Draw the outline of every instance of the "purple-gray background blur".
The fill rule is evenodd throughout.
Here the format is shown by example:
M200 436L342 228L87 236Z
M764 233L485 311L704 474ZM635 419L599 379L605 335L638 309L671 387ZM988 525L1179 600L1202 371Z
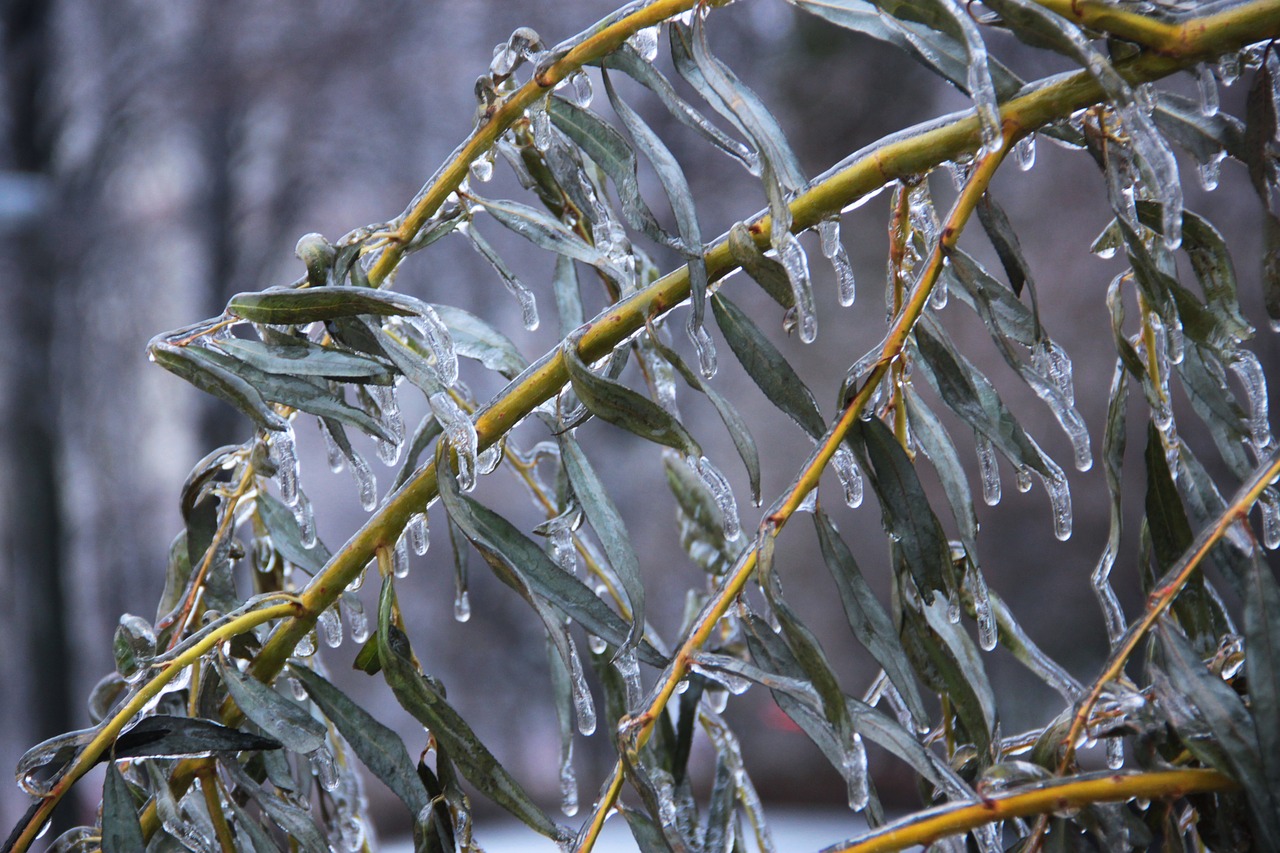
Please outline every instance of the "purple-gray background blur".
M142 349L152 334L218 314L231 293L292 281L302 270L291 254L297 236L312 230L336 238L351 228L394 216L471 127L474 78L487 69L492 47L519 25L531 25L554 43L612 10L609 0L315 2L8 0L0 26L0 518L0 767L10 768L35 741L86 724L87 689L111 666L110 637L121 612L153 617L170 540L178 530L177 493L190 466L211 448L248 437L245 421L146 361ZM779 0L750 0L712 15L713 45L775 111L811 175L891 130L966 106L966 100L899 55L801 16ZM474 567L471 622L453 622L450 558L442 533L400 591L420 655L495 752L550 809L558 799L556 731L538 626L514 596ZM1102 290L1120 266L1086 254L1107 219L1100 178L1090 161L1041 142L1034 170L1000 175L995 185L1036 272L1047 324L1074 356L1081 409L1097 446L1112 362ZM1106 532L1103 474L1072 474L1077 532L1065 545L1053 540L1046 496L1007 488L1001 507L978 507L987 576L1047 650L1081 678L1091 678L1106 641L1087 581ZM837 308L832 277L811 245L821 304L819 342L809 348L782 336L776 310L751 286L730 285L796 363L829 414L843 373L882 333L886 195L845 217L845 237L861 288L853 309ZM678 549L657 450L594 423L579 434L611 485L641 554L653 622L670 638L684 607L683 590L704 583ZM516 306L485 263L460 240L446 240L405 263L396 287L432 301L458 304L495 321L533 358L556 342L549 260L489 228L485 229L538 294L544 321L536 334L522 331ZM844 788L803 736L790 729L758 690L730 704L753 777L767 802L839 803ZM848 633L807 525L795 524L779 546L788 595L820 633L850 692L862 692L874 672ZM759 185L683 132L650 100L622 87L672 144L687 170L708 236L763 206ZM1258 216L1241 167L1229 163L1217 193L1203 194L1185 162L1188 204L1216 221L1236 250L1245 307L1259 319ZM721 344L721 384L752 422L765 462L766 504L789 480L808 449L793 426L770 408ZM300 419L304 485L317 505L322 539L337 548L363 519L349 474L330 475L314 427ZM944 315L955 336L1000 382L1015 410L1052 453L1070 459L1069 447L1035 397L1011 383L979 324L955 304ZM1057 698L997 652L988 655L1008 734L1046 721ZM878 511L871 503L835 515L867 573L884 592L885 559ZM420 748L422 737L377 680L349 673L350 643L328 657L336 677ZM756 523L733 453L710 411L688 402L691 425L738 488L746 526ZM605 773L610 756L599 735L579 744L577 765L586 802ZM500 471L477 493L526 526L535 518ZM913 802L908 771L875 753L872 766L889 804ZM996 34L992 41L1029 78L1060 69ZM1133 541L1116 567L1116 584L1129 606L1138 600ZM16 785L0 782L0 831L6 832L26 807ZM386 835L408 825L375 782L368 790ZM63 820L91 820L95 793L63 811ZM1265 330L1256 345L1265 365L1276 364L1274 336ZM464 376L482 399L499 384L473 371ZM669 215L649 174L644 189L661 215ZM512 180L500 176L486 193L513 195ZM1243 99L1243 83L1223 93L1227 107ZM941 176L933 183L945 203L951 183ZM405 393L410 424L423 409ZM1139 459L1129 478L1140 498ZM965 238L982 255L983 237Z

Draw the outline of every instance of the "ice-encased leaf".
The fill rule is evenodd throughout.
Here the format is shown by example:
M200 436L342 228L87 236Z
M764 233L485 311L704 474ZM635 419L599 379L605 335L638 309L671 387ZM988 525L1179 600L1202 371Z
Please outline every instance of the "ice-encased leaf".
M511 200L493 200L473 197L473 201L504 226L545 250L580 261L596 268L609 278L621 284L625 282L626 276L604 252L584 240L558 220L535 208Z
M1250 699L1250 713L1260 747L1260 755L1267 788L1271 796L1273 813L1280 808L1276 792L1280 790L1280 590L1269 566L1260 558L1251 562L1246 581L1248 593L1244 602L1245 667Z
M915 393L907 393L905 397L912 434L921 450L933 466L942 485L966 548L971 553L975 553L978 528L971 492L957 452L943 424Z
M593 415L652 442L675 448L688 456L701 457L700 446L679 421L653 401L617 382L591 370L578 354L576 338L570 337L561 345L561 351L572 382L573 389L587 410Z
M436 683L424 676L401 649L408 647L408 641L390 619L395 600L394 587L390 578L385 578L380 598L379 615L378 648L387 682L403 707L430 731L466 779L489 798L539 833L553 839L562 839L562 832L533 801L510 773L482 743L468 724L446 700ZM393 635L399 635L399 641L393 640Z
M944 569L950 563L950 551L945 534L932 510L912 463L891 431L878 418L854 423L846 439L853 450L865 460L872 485L880 501L884 524L926 603L933 600L935 590L945 590Z
M621 582L631 610L631 629L624 645L618 652L624 654L640 642L644 631L645 599L638 558L620 513L584 453L568 432L559 435L561 459L566 475L587 519L598 537L611 566Z
M428 796L405 746L399 736L317 673L304 666L292 665L291 672L303 685L311 699L338 730L369 770L400 798L412 815L416 815L428 804Z
M222 766L234 782L240 794L257 804L284 833L303 850L325 850L330 849L323 834L309 815L307 811L287 799L284 791L269 791L255 782L239 761L233 758L222 762ZM167 787L167 779L163 784Z
M976 746L980 757L984 755L997 726L998 714L994 694L978 649L964 629L949 618L947 603L939 598L930 605L923 605L919 613L909 604L902 608L904 622L901 629L908 654L915 653L918 673L922 664L940 684L931 685L935 690L939 687L949 695L953 711ZM920 659L922 654L928 662Z
M1030 284L1034 293L1034 284L1029 265L1023 254L1019 239L1002 207L987 193L982 198L977 209L980 221L997 254L1015 296L1020 296L1025 285Z
M308 710L251 675L246 675L233 665L227 664L218 668L229 694L246 717L269 735L280 741L290 751L303 754L311 753L323 746L327 732L324 724L312 717Z
M388 316L414 316L420 313L421 301L405 294L362 287L335 287L330 286L299 289L277 289L236 294L228 301L227 310L229 314L250 322L274 325L304 325L314 322L361 315Z
M134 798L126 781L113 760L108 760L102 795L102 824L101 847L103 853L135 853L146 848Z
M394 372L389 365L368 356L321 346L305 339L291 339L288 344L271 343L235 338L223 338L215 341L214 345L227 354L268 373L299 376L314 376L335 379L351 379L388 384L394 377Z
M129 758L163 758L205 756L218 752L231 752L281 749L282 743L276 739L248 733L203 719L165 715L147 716L117 738L114 747L114 755L117 760Z
M438 475L441 499L451 519L472 543L502 580L522 594L526 588L590 632L619 647L626 645L631 627L580 580L556 566L542 549L507 520L462 493L450 473L442 470ZM640 658L651 665L662 666L664 657L646 642L641 642L637 650Z
M231 404L248 416L259 428L281 432L288 423L269 406L258 389L244 379L222 366L198 355L202 351L194 347L177 347L154 339L147 349L153 361L199 389Z
M523 326L530 331L534 330L541 324L534 295L522 282L478 231L468 223L466 229L460 229L465 235L478 254L485 258L499 275L508 291L516 297L521 307Z
M821 437L827 428L813 395L779 351L744 312L720 293L711 299L718 325L731 349L748 374L770 401L774 405L790 417L807 433L815 439Z
M292 511L268 493L260 491L255 498L258 514L269 534L271 543L284 559L313 575L319 573L331 557L326 547L318 541L311 547L304 546L297 521Z

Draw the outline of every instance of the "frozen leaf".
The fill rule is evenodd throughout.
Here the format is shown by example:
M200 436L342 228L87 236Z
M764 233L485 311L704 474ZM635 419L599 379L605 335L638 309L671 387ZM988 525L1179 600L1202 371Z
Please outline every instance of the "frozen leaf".
M520 280L484 238L469 224L465 229L461 229L477 252L488 261L499 275L508 291L517 298L521 307L523 325L528 331L536 330L540 323L534 295Z
M517 202L506 200L492 200L473 197L473 201L483 208L501 224L543 249L594 266L610 279L622 285L626 282L626 275L598 248L588 243L559 221L536 209Z
M420 314L422 303L413 297L393 292L359 287L313 287L302 289L277 289L236 294L228 303L227 310L231 315L250 322L274 325L304 325L314 322L361 315L390 316L412 316Z
M393 368L381 361L368 356L320 346L304 339L284 345L234 338L224 338L216 341L216 347L229 355L268 373L298 376L315 376L338 380L351 379L369 382L388 383L394 378Z
M318 574L328 561L330 554L323 544L318 542L310 548L303 545L300 530L295 517L291 511L279 501L265 492L259 492L255 500L258 513L271 538L272 545L284 559L312 574Z
M114 747L114 757L118 760L129 758L169 758L207 756L215 753L280 749L282 745L280 741L226 727L208 720L164 715L155 715L144 718L117 738Z
M219 671L231 697L248 719L257 725L267 734L277 739L290 751L304 754L314 752L324 744L327 731L324 725L312 717L309 711L251 675L244 674L235 665L220 665Z
M728 247L735 263L741 267L755 281L782 307L789 310L795 307L795 298L791 288L786 269L776 259L764 255L751 236L751 229L741 221L731 227L728 240Z
M199 356L200 350L190 347L177 347L158 341L153 341L148 348L149 356L158 364L203 391L230 403L247 415L261 428L273 431L285 430L287 423L266 402L258 389L244 379L222 366Z

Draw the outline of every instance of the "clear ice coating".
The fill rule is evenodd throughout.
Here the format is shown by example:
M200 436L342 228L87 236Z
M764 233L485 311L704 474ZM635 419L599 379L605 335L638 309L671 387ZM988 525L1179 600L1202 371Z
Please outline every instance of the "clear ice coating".
M321 746L309 754L311 767L321 786L327 792L334 792L339 787L339 776L333 755L327 746Z
M575 645L571 637L566 637L570 652L570 669L573 701L577 720L578 731L584 736L590 736L596 730L597 718L592 696L586 681L583 667Z
M1213 153L1206 159L1197 164L1197 172L1203 189L1210 192L1217 189L1220 180L1221 166L1227 155L1224 149Z
M593 98L593 87L589 76L585 71L579 70L571 75L556 86L556 91L569 102L580 108L585 109L589 107Z
M397 578L405 578L408 574L410 561L406 541L406 537L402 536L398 540L392 552L392 574Z
M470 164L469 169L470 178L479 183L486 183L491 180L494 172L495 153L493 149L489 149L478 157Z
M296 502L293 508L299 531L301 543L305 549L314 547L317 541L317 530L313 506L303 490L299 489Z
M295 647L292 656L302 658L309 657L315 654L317 648L315 631L309 631L300 638Z
M847 251L841 239L839 217L821 220L817 227L820 237L822 253L831 263L836 274L838 287L838 298L841 305L847 307L853 304L856 295L854 275Z
M778 258L787 274L794 298L800 339L805 343L811 343L816 339L817 331L816 310L814 304L807 255L796 237L789 232L784 232L778 243L776 251Z
M1068 481L1061 469L1047 457L1043 457L1050 472L1049 476L1040 475L1049 496L1052 508L1055 537L1064 542L1071 537L1073 522L1071 499Z
M1125 756L1123 738L1117 737L1105 739L1105 760L1108 768L1112 770L1119 770L1124 766Z
M1262 519L1263 544L1269 550L1275 550L1280 547L1280 496L1275 489L1269 487L1262 492L1259 501Z
M337 473L342 470L346 462L346 458L341 448L325 420L317 417L317 423L323 439L326 450L327 463L332 473Z
M454 619L460 623L466 623L471 617L471 605L469 597L469 593L467 589L463 588L455 591L454 608Z
M446 385L453 385L458 380L458 360L452 335L433 307L424 305L420 316L404 318L408 323L422 338L434 361L434 368L441 382Z
M365 643L370 635L368 619L362 603L359 598L353 595L343 595L341 599L341 608L346 615L348 627L353 642L360 644Z
M638 30L627 38L627 42L645 61L652 62L656 59L658 52L659 27L655 25Z
M472 420L457 404L447 392L441 391L429 395L429 404L434 416L444 429L444 439L457 454L457 476L459 487L464 492L470 492L475 486L478 448L478 437Z
M704 378L709 379L714 377L718 369L717 355L713 341L703 324L699 323L695 324L691 315L687 328L688 334L693 344L698 357L700 372ZM674 390L671 395L674 401Z
M1116 552L1110 540L1104 550L1091 576L1091 582L1104 615L1109 641L1113 646L1120 638L1126 629L1126 620L1117 596L1109 582L1109 577L1116 559Z
M986 435L975 432L975 446L979 463L980 474L984 501L988 506L997 506L1002 498L1002 488L1000 474L994 446L991 441Z
M1028 466L1019 466L1016 473L1016 488L1021 493L1027 493L1033 486L1032 471Z
M577 552L573 539L573 529L582 517L576 509L571 510L547 521L542 527L546 534L552 561L569 574L577 574Z
M732 541L739 537L741 530L736 502L732 490L723 474L704 456L698 459L691 458L688 460L691 467L711 493L722 515L725 539Z
M269 451L270 458L277 468L276 478L279 488L281 499L286 505L293 506L298 500L299 465L296 453L292 423L287 423L285 429L273 434Z
M1201 114L1207 117L1212 117L1218 113L1220 104L1217 79L1211 66L1207 63L1202 63L1196 66L1195 72L1199 94Z
M1265 374L1257 356L1249 350L1237 349L1233 355L1230 365L1231 369L1241 381L1244 389L1249 411L1249 422L1250 440L1253 452L1261 459L1273 443L1269 423L1269 411L1267 385Z
M851 810L860 811L866 807L869 801L869 793L867 756L861 736L855 732L844 747L841 770L847 784L848 803Z
M842 444L835 452L832 458L832 465L841 484L846 505L853 509L861 505L864 495L864 484L861 472L857 462L852 452Z
M330 648L339 648L343 641L343 628L339 614L335 608L331 607L320 612L317 618L317 627L326 645Z
M966 567L963 581L965 588L970 594L973 602L978 632L978 645L985 651L991 651L996 647L998 640L998 629L991 602L988 588L982 574L971 560L966 560Z
M86 729L60 735L44 741L29 749L18 762L15 775L18 784L27 794L37 797L46 797L65 772L75 754L92 740L97 733L97 729ZM39 770L56 762L60 765L46 778L39 778Z
M428 522L425 513L413 513L406 524L406 533L413 551L417 556L424 556L428 551L430 542Z
M625 694L626 710L631 711L639 707L643 696L638 659L633 648L618 656L613 663L623 681Z
M559 773L561 796L561 811L567 817L572 817L576 815L579 807L577 782L572 763L572 743L570 740L568 748L563 751Z
M546 151L552 146L552 126L545 97L534 102L527 111L535 147L540 151Z
M1021 171L1030 171L1034 166L1036 158L1036 138L1034 132L1023 137L1014 145L1013 152L1015 162Z

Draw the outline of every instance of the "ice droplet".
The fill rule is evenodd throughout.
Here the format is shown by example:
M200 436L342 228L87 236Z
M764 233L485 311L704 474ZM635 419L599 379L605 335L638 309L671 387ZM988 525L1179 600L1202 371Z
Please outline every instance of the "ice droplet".
M473 421L457 404L447 392L441 391L429 395L429 404L433 414L444 430L444 438L457 455L457 476L459 487L463 492L469 492L475 487L478 438Z
M486 183L492 179L494 168L495 155L493 149L489 149L470 164L469 170L471 178L479 183Z
M584 736L591 736L596 729L597 723L596 713L591 693L587 684L581 661L572 638L568 636L567 640L570 652L570 667L573 699L577 720L578 731Z
M403 578L407 576L409 572L409 556L406 544L405 537L401 536L396 543L392 553L392 574L397 578Z
M561 811L567 817L572 817L576 815L579 807L578 796L578 786L572 763L572 750L571 746L563 752L559 774L561 797Z
M1219 184L1222 164L1226 157L1226 151L1219 150L1197 165L1197 172L1203 189L1210 192L1216 190Z
M627 42L645 61L652 62L656 59L658 51L658 26L655 25L641 29L629 36Z
M938 276L935 280L929 295L929 305L935 311L941 311L947 306L949 299L949 285L945 276Z
M832 464L843 489L845 502L850 508L856 508L861 505L864 495L864 484L860 469L852 452L842 444L835 452L832 458Z
M328 792L334 792L339 786L339 777L332 752L325 746L321 746L309 754L310 763L313 771L324 790Z
M1259 500L1262 519L1263 545L1269 550L1275 550L1280 547L1280 495L1272 488L1267 488L1262 493Z
M1105 747L1106 763L1109 769L1114 770L1120 770L1124 765L1125 757L1123 737L1112 737L1105 740Z
M1260 457L1264 455L1273 443L1269 424L1269 409L1267 385L1265 374L1256 355L1248 350L1236 350L1230 362L1230 367L1240 380L1244 389L1249 410L1249 421L1250 439L1254 453Z
M836 274L838 286L838 298L841 305L847 307L854 303L856 294L854 275L847 251L841 240L840 233L840 220L836 218L821 220L817 227L820 236L822 253L831 263Z
M1220 107L1217 80L1211 67L1208 63L1201 63L1195 68L1200 101L1200 111L1203 116L1211 117L1217 114Z
M593 99L593 87L589 76L585 71L579 70L555 86L557 91L569 102L582 109L588 109Z
M342 470L346 462L346 458L341 448L325 420L317 418L317 423L323 439L326 450L327 463L332 473L337 473Z
M317 532L313 505L303 491L299 489L296 503L293 509L299 530L301 544L306 548L313 548L317 541Z
M370 635L368 620L362 603L359 598L349 595L344 595L341 599L341 607L347 618L348 628L353 642L360 644L365 643Z
M1222 85L1229 87L1238 79L1241 73L1241 56L1239 52L1230 52L1220 57L1217 65L1216 72Z
M975 445L979 463L984 502L989 506L999 505L1002 495L1001 480L994 447L990 439L982 433L975 433Z
M406 524L406 532L414 554L422 556L427 553L430 543L428 522L425 513L413 513Z
M806 252L794 235L787 232L780 238L777 248L777 255L787 274L794 298L797 315L800 340L804 343L811 343L816 339L817 329L817 322Z
M376 479L369 465L359 453L353 451L350 460L352 472L358 486L359 498L362 508L367 512L371 511L376 507L377 499Z
M471 607L468 590L463 589L456 591L454 603L454 619L460 623L466 623L471 617Z
M299 465L296 453L292 423L286 423L286 428L273 434L269 452L271 460L277 467L276 480L279 487L281 500L287 505L292 507L297 501L298 497Z
M337 611L333 608L329 608L320 612L317 618L317 625L326 645L331 648L337 648L341 646L343 639L343 630L341 620Z
M1021 466L1017 469L1016 476L1016 488L1021 493L1027 493L1033 486L1032 471L1028 466Z
M856 812L865 808L869 801L869 790L867 768L867 756L861 736L855 732L845 748L842 758L842 771L847 783L849 808Z
M1050 467L1050 476L1040 476L1051 501L1054 524L1054 532L1057 539L1064 542L1071 537L1073 522L1071 501L1069 485L1065 475L1056 465L1046 458L1046 462Z
M704 455L699 459L689 458L689 464L712 495L721 511L725 538L730 541L737 539L741 531L740 523L735 498L726 478Z
M1024 172L1029 171L1034 167L1036 156L1036 139L1034 133L1030 133L1018 141L1013 148L1014 159L1019 169Z
M715 377L718 367L717 356L713 340L702 324L694 324L691 317L687 328L689 336L694 346L698 357L700 372L704 378L709 379Z
M309 631L300 638L295 647L293 652L293 656L302 658L309 657L315 654L316 648L316 636L314 631Z
M960 622L962 612L959 591L952 589L948 594L946 617L949 622L954 625Z

